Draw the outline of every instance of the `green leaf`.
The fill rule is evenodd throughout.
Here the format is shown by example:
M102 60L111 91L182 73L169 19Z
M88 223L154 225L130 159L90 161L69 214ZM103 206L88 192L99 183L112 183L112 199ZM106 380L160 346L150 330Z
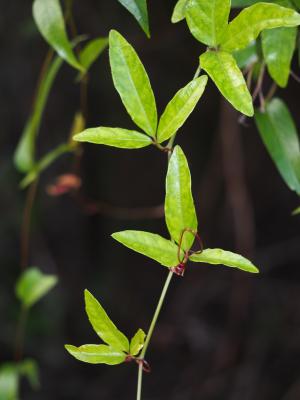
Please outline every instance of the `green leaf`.
M84 67L85 71L87 71L100 55L106 48L108 45L108 38L97 38L88 42L80 52L79 57L80 64Z
M19 379L18 372L15 366L12 364L7 363L3 365L0 369L0 399L3 400L18 400L19 396L18 397L19 387Z
M211 264L216 265L222 264L226 266L236 268L247 272L254 273L258 273L259 271L249 260L238 254L227 251L220 249L205 249L202 253L190 255L189 259L194 262L199 262Z
M173 11L172 17L171 20L172 23L176 23L181 21L184 19L185 19L186 6L188 2L188 0L178 0Z
M199 41L209 46L216 47L220 42L223 36L227 26L230 9L230 0L189 0L186 6L185 13L187 22L192 35Z
M21 182L19 186L23 189L25 188L38 178L41 173L59 157L63 154L73 151L74 147L72 145L68 144L62 144L47 154L40 160L36 163Z
M262 30L281 27L293 27L300 24L300 15L292 9L282 7L276 4L259 3L242 10L240 13L229 25L223 36L221 43L221 49L230 52L247 47L252 41L256 39Z
M202 95L205 89L207 82L207 76L205 75L193 80L187 85L183 88L178 91L173 98L169 103L160 119L158 127L157 137L158 143L160 143L168 139L176 133L185 122L194 109Z
M65 345L66 350L75 358L80 361L92 364L100 364L115 365L123 363L126 359L126 355L122 351L116 350L109 346L105 345L95 345L90 344L77 347L70 345Z
M175 244L159 235L147 232L126 230L126 231L119 232L112 234L113 238L127 247L152 259L158 262L162 265L168 267L173 267L179 264L178 257L178 248Z
M152 144L152 139L142 133L135 131L118 128L102 127L96 128L89 128L78 134L72 138L76 141L83 142L87 142L97 144L101 144L109 146L127 149L136 149L148 146L148 145Z
M187 232L182 236L182 232L186 229L197 231L198 224L191 188L191 177L187 160L182 150L179 146L176 146L170 159L166 180L165 216L167 227L172 238L179 244L182 237L182 242L181 245L182 249L187 250L191 248L195 238L191 232Z
M33 14L35 22L41 34L44 38L56 51L61 57L73 67L82 71L85 69L83 67L78 61L75 56L70 42L67 36L64 19L59 0L34 0L33 5Z
M300 194L300 150L298 133L291 115L287 107L283 101L275 97L271 102L267 104L265 112L256 111L255 116L255 120L262 139L269 153L282 177L291 190L293 190Z
M296 46L297 28L275 28L277 29L266 30L262 32L262 47L264 58L268 68L269 73L273 80L281 87L286 87L290 73L291 62ZM289 7L293 7L290 1L280 2Z
M16 285L16 294L18 298L22 303L25 307L30 307L36 303L40 299L44 296L56 285L58 280L55 275L46 275L42 273L39 269L33 267L26 270L21 276L18 281Z
M109 48L110 62L114 84L118 92L127 111L135 123L149 135L155 137L157 126L157 112L155 99L148 76L143 65L134 49L125 39L121 34L112 29L109 36Z
M238 67L235 60L231 54L221 51L216 52L208 51L200 56L200 65L208 74L214 82L224 97L239 111L248 116L253 116L254 112L253 108L252 99L241 71Z
M293 0L293 4L298 8L296 9L300 9L300 0Z
M19 373L25 377L26 377L30 384L32 388L36 390L40 388L39 373L38 366L35 360L31 359L26 359L21 362L21 363L17 364L18 370Z
M134 356L138 355L142 348L143 348L146 336L145 332L141 329L139 329L131 340L130 345L130 355Z
M147 6L147 1L145 0L118 0L135 18L146 34L149 39L150 37L149 20Z
M120 332L108 316L104 309L92 294L87 290L85 290L85 302L86 312L88 316L90 322L93 328L97 334L101 339L115 350L127 352L129 351L129 344L128 340L124 334Z
M244 49L234 52L233 55L239 68L242 69L247 67L259 61L259 58L257 49L257 45L256 41L253 41L249 46Z
M56 59L52 62L39 86L35 100L32 113L24 129L14 155L14 162L17 169L21 172L27 172L34 167L35 149L35 140L38 133L41 121L49 95L51 88L63 61L60 57L56 57Z
M231 2L231 6L234 7L241 8L253 5L254 4L261 2L261 0L232 0ZM263 3L272 2L272 0L264 0Z
M292 215L295 216L300 214L300 206L298 207L294 210L293 209Z

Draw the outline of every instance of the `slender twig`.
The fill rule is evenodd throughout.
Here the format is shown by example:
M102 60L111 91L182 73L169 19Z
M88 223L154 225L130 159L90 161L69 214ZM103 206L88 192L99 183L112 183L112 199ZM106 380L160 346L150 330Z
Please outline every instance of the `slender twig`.
M22 359L23 355L23 350L25 333L26 323L27 321L28 311L27 307L23 306L22 305L19 318L16 332L15 343L14 358L16 362L20 361Z
M296 79L296 82L300 83L300 77L294 73L291 69L290 74L293 78L295 81Z
M26 269L28 266L29 253L30 231L30 227L32 211L36 194L38 183L38 179L36 179L30 186L27 192L26 201L24 209L21 230L21 236L20 240L21 244L21 249L20 266L22 270Z
M173 272L171 271L170 271L165 282L161 295L154 314L145 342L143 349L140 356L141 359L144 359L145 356L154 330L161 310L170 284L173 276ZM138 373L137 396L136 400L141 400L142 387L143 369L143 365L139 363Z

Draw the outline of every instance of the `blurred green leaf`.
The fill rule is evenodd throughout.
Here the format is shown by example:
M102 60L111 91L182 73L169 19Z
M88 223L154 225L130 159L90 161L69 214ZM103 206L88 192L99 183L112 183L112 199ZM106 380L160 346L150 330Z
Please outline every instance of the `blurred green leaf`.
M241 71L238 67L234 58L231 54L221 51L208 51L200 56L200 64L214 82L224 97L239 111L248 116L253 116L254 112L253 108L252 99Z
M242 8L243 7L247 7L257 3L258 3L263 1L259 0L231 0L231 6L234 7ZM271 2L274 0L264 0L263 2L265 3Z
M63 13L60 4L59 0L34 0L33 5L33 13L34 19L41 34L51 47L53 47L62 58L72 66L80 71L84 70L83 66L79 63L74 54L72 47L72 45L67 36Z
M41 121L47 100L54 81L61 66L64 61L58 56L51 64L48 69L43 80L40 83L34 104L32 113L24 129L14 155L14 162L17 169L21 172L27 172L33 168L35 161L35 140L38 133Z
M135 131L118 128L102 127L96 128L89 128L80 133L77 134L72 138L76 141L83 142L87 142L97 144L101 144L109 146L127 149L136 149L148 146L148 145L152 144L152 139L142 133Z
M154 96L148 76L137 54L131 45L125 39L121 34L116 31L112 30L109 36L109 51L112 74L115 87L118 92L127 111L135 123L149 135L155 137L157 126L157 115L156 104Z
M292 214L293 216L298 215L300 214L300 205L299 207L294 210L293 210Z
M300 195L300 150L298 133L291 115L286 105L282 100L276 98L267 104L265 112L260 112L258 109L255 113L255 120L262 139L267 149L282 177L290 189L295 191Z
M293 4L298 8L296 9L300 9L300 0L293 0Z
M26 270L21 276L18 281L16 285L16 294L18 298L22 303L26 307L30 307L36 303L40 299L44 296L56 285L58 280L55 275L46 275L42 273L39 269L33 267Z
M158 143L160 143L168 139L176 133L184 123L192 112L197 104L203 93L205 89L207 82L207 76L205 75L193 80L187 85L183 88L178 91L173 98L169 103L160 119L158 127L157 137Z
M220 249L205 249L202 253L196 254L196 253L190 256L189 259L194 262L208 263L209 264L217 265L221 264L230 267L236 268L247 272L254 273L258 273L258 270L249 260L238 254L227 251Z
M293 27L300 24L300 15L292 9L282 7L276 4L259 3L242 10L238 16L229 24L227 29L224 34L221 43L221 49L226 51L231 52L247 47L252 41L256 39L263 30L268 29L282 27Z
M175 244L159 235L147 232L126 230L126 231L119 232L112 234L113 238L127 247L152 259L158 262L162 265L168 267L174 267L179 263L178 258L178 248Z
M36 361L32 359L26 359L24 360L18 364L18 370L21 375L27 378L32 388L36 390L39 389L40 385L39 376L39 371L38 366Z
M223 36L227 26L230 9L230 0L189 0L186 6L185 13L187 23L192 34L198 41L212 47L216 47L220 42Z
M256 41L253 41L249 46L244 49L234 52L233 55L239 68L242 69L247 67L257 62L258 62L259 58L258 54Z
M7 363L0 367L0 400L18 400L19 398L18 391L19 393L19 378L17 368L12 364Z
M281 87L286 87L290 73L291 62L296 46L297 28L277 28L273 29L262 31L262 47L264 58L268 68L269 73L273 80ZM276 3L282 6L293 8L293 4L288 0L277 0Z
M106 48L108 45L108 38L104 38L100 37L102 38L97 38L92 40L88 42L80 52L79 55L79 61L84 68L86 72Z
M176 23L182 21L184 18L185 20L185 15L186 7L188 0L178 0L174 8L171 20L172 23Z
M87 290L85 290L85 302L86 312L88 316L90 322L93 328L97 334L101 339L115 350L119 352L118 354L123 351L128 353L129 349L129 344L128 340L124 334L120 331L117 328L108 316L104 309L92 294ZM103 349L107 348L106 345Z
M145 0L118 0L135 18L146 34L148 38L150 37L149 20L147 6L147 1Z
M92 364L100 364L115 365L120 364L124 362L126 358L126 354L109 346L105 345L91 345L89 344L78 347L71 345L66 345L65 347L68 352L75 358L80 361Z
M184 230L187 229L197 231L198 224L191 188L191 176L187 160L182 150L179 146L176 146L170 159L168 169L166 180L165 216L167 227L172 238L179 244L182 238L181 248L185 250L190 250L195 238L191 232L187 232L182 236Z
M130 345L130 355L135 356L137 356L141 350L143 348L146 336L145 332L141 329L139 329L131 340Z
M41 173L49 166L59 157L63 154L70 152L73 150L73 146L70 144L62 144L47 154L40 160L36 163L21 182L19 186L23 189L25 188L38 178Z

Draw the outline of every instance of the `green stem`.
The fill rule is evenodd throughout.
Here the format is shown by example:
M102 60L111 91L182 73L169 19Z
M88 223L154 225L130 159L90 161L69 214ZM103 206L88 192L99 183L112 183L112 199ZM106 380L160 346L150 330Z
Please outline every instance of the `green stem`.
M164 286L162 291L151 323L150 326L146 339L143 349L140 356L141 359L144 359L146 353L156 325L162 307L173 275L173 271L170 271L165 282ZM139 364L138 374L137 395L137 400L141 400L142 387L143 369L143 365Z

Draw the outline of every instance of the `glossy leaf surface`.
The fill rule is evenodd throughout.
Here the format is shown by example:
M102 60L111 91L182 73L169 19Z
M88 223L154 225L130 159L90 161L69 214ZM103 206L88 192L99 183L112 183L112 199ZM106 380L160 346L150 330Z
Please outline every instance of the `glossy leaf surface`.
M178 0L174 8L171 19L172 23L176 23L181 21L186 18L185 17L186 6L188 2L188 0Z
M108 45L108 38L104 38L100 37L102 38L97 38L92 40L88 42L80 52L79 55L79 60L81 64L84 68L87 71L100 55L106 48Z
M126 231L119 232L112 234L113 238L127 247L152 259L158 262L162 265L168 267L174 267L179 263L178 258L178 248L175 244L159 235L147 232L139 231L126 230Z
M262 32L262 47L264 58L268 68L269 73L273 80L281 87L286 87L287 85L290 72L291 63L296 44L297 28L277 28L275 29L266 30ZM286 7L293 7L291 1L287 0L277 0L277 3Z
M221 43L221 49L231 52L247 47L252 41L256 39L263 30L281 27L293 27L300 24L300 15L294 10L280 6L276 4L259 3L242 10L240 13L229 25L223 36Z
M194 235L188 231L182 236L183 230L188 229L197 231L198 224L191 188L191 176L187 160L182 150L179 146L176 146L170 159L168 169L166 180L165 216L167 227L172 238L178 243L179 243L182 237L182 241L181 245L184 250L189 250L194 241Z
M148 146L152 143L152 140L147 136L145 134L134 131L119 128L101 127L96 128L89 128L78 134L74 136L73 140L81 142L86 142L105 145L115 147L129 149L136 149Z
M49 95L55 79L59 70L62 65L63 61L60 57L57 57L51 64L39 86L34 104L33 111L25 127L14 155L14 161L15 165L20 172L27 172L34 167L35 160L35 140L38 133L41 121Z
M41 272L38 268L33 267L26 270L21 276L18 281L16 285L16 294L18 298L22 303L25 307L30 307L43 297L56 285L58 280L55 275L47 275Z
M187 22L192 35L199 41L209 46L215 47L219 44L227 27L230 8L230 0L189 0L186 6L185 13Z
M120 331L117 328L111 320L101 305L93 295L87 290L85 290L85 302L86 312L88 316L90 322L93 328L99 337L106 343L114 349L120 351L129 352L129 344L128 340L124 334Z
M127 111L135 123L148 134L154 138L157 126L157 116L156 103L149 79L144 67L134 49L125 39L121 34L116 31L112 30L109 36L109 48L110 62L114 84L118 92Z
M192 112L196 106L204 91L207 83L207 76L202 76L190 82L190 83L183 88L178 91L173 98L169 103L160 119L158 127L157 138L158 142L160 143L168 139L176 133L184 123Z
M71 345L66 345L65 347L68 352L75 358L80 361L92 364L100 364L115 365L123 363L125 361L126 355L121 351L116 350L109 346L105 345L97 345L90 344L84 345L78 347Z
M267 104L265 112L256 111L255 116L255 120L262 139L267 149L282 177L291 190L295 190L300 195L300 150L298 133L291 115L287 107L283 101L275 97L269 104Z
M34 0L33 5L33 15L38 28L44 38L57 52L60 56L62 58L72 66L77 69L84 70L76 58L73 51L72 46L67 36L64 18L59 0Z
M200 56L200 64L214 82L224 97L239 111L248 116L253 116L254 112L252 101L252 98L247 87L245 80L241 71L238 67L234 58L231 54L222 51L214 52L210 51L205 53Z
M258 62L259 59L257 45L255 41L245 48L246 49L239 50L233 53L233 55L239 68L242 69L247 67L254 63Z
M150 37L149 20L147 6L147 0L118 0L135 18L146 34L148 38Z
M131 340L130 345L130 353L133 357L134 356L138 355L142 348L143 348L146 336L145 332L141 329L139 329Z
M194 254L189 257L190 260L194 262L208 263L209 264L217 265L221 264L230 267L239 269L247 272L254 273L259 273L258 269L247 259L240 255L229 251L225 251L221 249L205 249L202 253L198 254Z

